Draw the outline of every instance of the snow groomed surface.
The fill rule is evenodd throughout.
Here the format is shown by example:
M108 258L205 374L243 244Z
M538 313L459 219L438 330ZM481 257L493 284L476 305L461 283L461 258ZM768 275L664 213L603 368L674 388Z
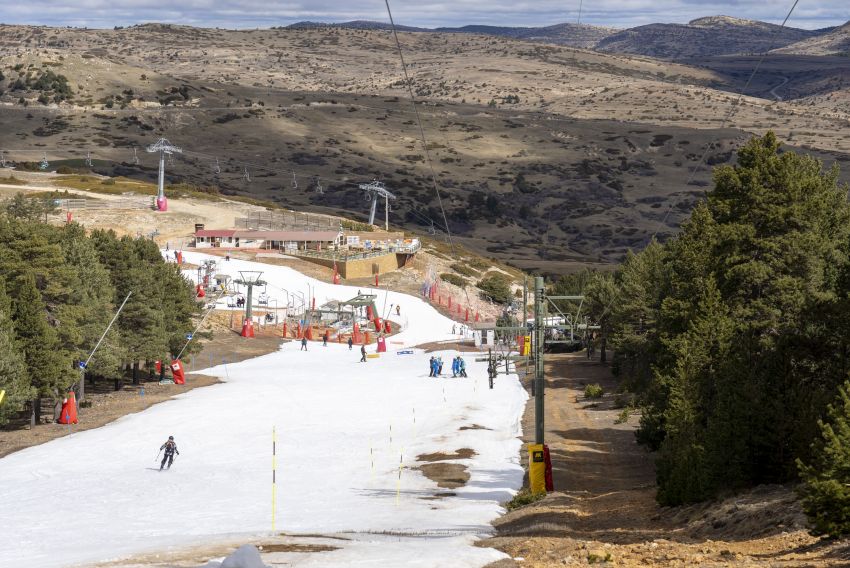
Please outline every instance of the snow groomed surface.
M345 533L349 539L340 550L300 556L297 566L480 566L505 556L494 549L473 547L472 542L491 531L490 523L501 511L500 505L521 486L523 472L519 464L521 420L526 394L515 376L498 378L495 390L487 389L486 365L467 355L468 379L428 378L428 354L397 355L396 351L426 342L450 339L453 322L416 297L380 290L376 304L383 314L388 305L401 305L401 316L388 317L404 326L381 357L361 364L357 348L311 341L308 352L300 352L298 342L287 343L276 353L234 364L221 363L202 372L223 378L223 383L190 392L102 427L33 447L0 459L0 567L30 568L75 566L191 545L230 541L271 532L271 432L277 429L278 489L277 530L289 533ZM269 294L283 304L283 289L306 292L309 283L319 305L328 300L353 298L358 289L316 281L286 267L233 260L219 263L220 271L238 278L238 270L262 270ZM426 500L442 490L415 469L417 454L452 451L471 447L477 455L456 462L466 465L471 476L465 486L451 490L454 496ZM174 435L180 452L171 471L159 472L153 455L169 435ZM198 263L209 256L184 252L187 262ZM442 352L447 369L454 351Z

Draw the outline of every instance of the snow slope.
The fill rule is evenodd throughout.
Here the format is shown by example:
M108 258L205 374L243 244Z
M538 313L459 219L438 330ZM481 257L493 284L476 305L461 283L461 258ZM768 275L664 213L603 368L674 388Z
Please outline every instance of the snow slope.
M224 378L224 383L193 391L107 425L12 454L0 460L0 567L57 567L78 565L201 543L232 541L234 537L253 537L271 531L271 434L277 428L278 480L277 530L292 533L348 533L352 540L338 551L304 556L298 566L337 566L355 563L366 566L480 566L504 556L496 550L472 547L473 540L490 530L489 522L501 512L500 506L521 484L523 472L518 462L520 422L526 396L516 377L500 377L494 390L487 389L486 365L466 356L470 379L428 378L427 354L397 355L393 344L380 358L359 364L359 353L344 345L311 343L305 353L293 341L276 353L235 364L221 363L203 372ZM442 490L416 470L416 454L472 447L478 455L458 462L467 465L472 478L450 498L422 499ZM415 297L389 292L385 302L400 305L406 329L393 340L409 345L448 338L452 322ZM263 270L270 296L278 289L303 290L314 285L318 305L329 299L349 299L358 290L319 282L287 268L232 260L221 271ZM172 470L160 473L153 457L168 435L174 435L180 452ZM187 261L196 263L206 256L186 252ZM473 423L485 428L458 430ZM378 307L382 310L384 292L380 292ZM448 364L453 353L442 353Z

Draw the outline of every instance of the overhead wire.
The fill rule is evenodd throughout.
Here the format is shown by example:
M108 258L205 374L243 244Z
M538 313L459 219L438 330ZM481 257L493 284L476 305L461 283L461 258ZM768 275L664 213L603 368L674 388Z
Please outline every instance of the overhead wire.
M447 236L453 255L455 251L451 232L443 204L437 181L436 175L431 158L425 133L417 105L416 99L404 59L403 53L389 3L389 0L384 0L390 21L393 35L401 63L403 72L420 133L427 162L431 175L434 189L436 194L446 230Z

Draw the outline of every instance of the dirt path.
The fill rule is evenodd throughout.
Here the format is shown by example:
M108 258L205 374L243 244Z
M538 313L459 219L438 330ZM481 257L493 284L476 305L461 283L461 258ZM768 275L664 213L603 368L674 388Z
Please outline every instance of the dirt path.
M607 366L587 360L583 354L547 355L547 376L545 436L552 455L555 491L542 500L509 513L494 523L498 535L480 543L507 552L513 559L494 564L500 568L511 566L569 566L601 563L624 566L846 566L850 557L845 543L821 543L804 530L805 519L790 488L779 486L764 487L717 502L680 508L661 508L655 501L655 475L652 455L636 444L634 434L639 418L633 412L626 423L617 423L627 399L615 394L617 385ZM524 415L525 442L534 436L534 407L531 399ZM597 382L606 390L602 400L585 400L584 385Z
M8 426L0 431L0 458L11 453L80 431L101 427L125 415L141 411L153 405L170 399L195 388L207 386L220 382L218 378L198 373L192 373L192 369L198 369L220 364L224 361L234 363L275 351L280 346L280 339L275 337L259 337L249 340L231 332L223 331L216 334L212 340L206 342L202 352L185 360L186 368L189 373L185 385L162 385L157 381L142 381L140 385L133 385L126 381L120 390L114 390L113 381L100 381L93 387L87 387L86 399L91 402L91 406L79 410L79 423L70 429L66 426L53 423L38 425L34 428ZM147 378L148 373L144 372L142 377Z

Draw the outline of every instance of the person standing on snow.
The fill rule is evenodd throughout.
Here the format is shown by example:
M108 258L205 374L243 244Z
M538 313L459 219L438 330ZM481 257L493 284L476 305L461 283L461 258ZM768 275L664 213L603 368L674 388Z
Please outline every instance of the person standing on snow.
M396 305L396 312L397 316L400 316L400 305Z
M173 462L175 452L179 455L176 444L174 440L173 436L169 436L168 441L161 446L160 451L165 450L165 453L160 466L160 472L165 466L167 460L168 464L168 468L169 470Z
M349 336L347 344L348 343L349 350L352 350L353 344L353 340L351 336L350 338Z
M429 360L429 377L434 377L435 375L436 368L435 361L435 357L431 356Z
M443 364L442 358L438 356L437 363L437 376L441 376Z
M467 378L467 376L464 359L462 357L458 356L458 368L460 377L465 378Z
M307 351L307 341L306 337L303 337L301 341L301 350Z
M365 344L363 345L361 345L361 357L360 362L367 362L366 351Z
M327 345L328 340L329 336L329 332L328 331L324 331L326 332L323 335L323 347L326 347Z

